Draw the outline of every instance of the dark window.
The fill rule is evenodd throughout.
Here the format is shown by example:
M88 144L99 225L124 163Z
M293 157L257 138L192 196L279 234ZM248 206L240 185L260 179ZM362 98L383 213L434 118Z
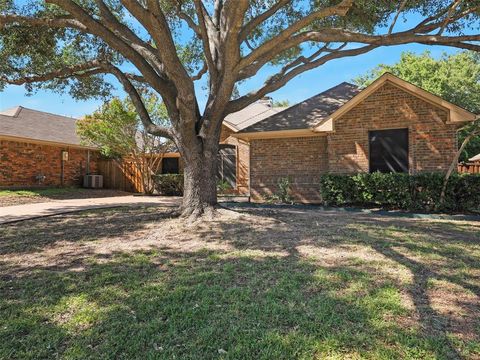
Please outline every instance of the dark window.
M370 172L378 171L383 173L392 172L408 172L408 129L395 129L391 130L369 131L369 138L370 160Z
M236 188L236 172L237 168L236 163L236 147L233 145L220 145L219 155L218 174L219 180L227 182L232 188Z
M179 172L179 159L177 158L163 158L162 161L162 174L178 174Z

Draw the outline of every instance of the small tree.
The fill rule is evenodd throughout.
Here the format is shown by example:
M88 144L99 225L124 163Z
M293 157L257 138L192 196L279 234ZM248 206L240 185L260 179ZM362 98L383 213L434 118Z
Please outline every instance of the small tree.
M461 145L457 152L455 157L452 162L447 172L444 180L440 197L439 206L443 205L445 200L446 195L446 191L451 174L454 172L461 154L468 145L471 140L480 137L480 118L477 118L477 120L461 129L465 135Z
M77 122L77 132L84 142L97 146L101 149L101 153L106 156L113 159L119 163L125 158L131 158L141 175L143 190L146 194L152 194L154 190L153 175L158 169L161 162L161 158L160 154L164 152L170 144L157 137L150 134L141 126L141 122L133 107L129 102L116 98L106 103L92 114ZM162 114L162 110L157 110L157 113ZM155 114L155 109L150 111ZM154 103L154 100L149 102Z

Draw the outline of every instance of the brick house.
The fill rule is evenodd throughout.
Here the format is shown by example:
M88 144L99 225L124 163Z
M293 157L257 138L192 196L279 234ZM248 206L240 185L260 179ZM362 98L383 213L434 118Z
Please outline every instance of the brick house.
M220 142L219 178L230 184L236 194L249 196L254 201L262 201L265 195L276 193L279 178L289 177L292 185L292 194L297 201L314 203L321 201L318 189L320 176L325 173L351 173L375 171L390 171L414 173L432 171L446 171L453 160L457 149L457 131L464 123L475 119L475 115L392 75L387 72L364 90L345 82L289 108L275 108L268 99L257 102L238 112L227 116L223 124ZM81 145L75 131L75 119L18 107L0 113L0 187L44 185L49 186L80 184L81 176L87 172L87 160L90 159L90 172L96 172L98 151ZM178 153L165 154L161 167L161 173L177 173L182 171L182 163ZM62 158L66 151L69 159Z
M96 170L97 161L99 154L95 148L81 145L80 141L75 131L75 119L30 109L19 106L0 113L0 187L62 186L73 186L81 184L82 176L89 171L93 174Z
M292 194L298 202L321 202L318 186L320 176L325 173L351 174L360 172L389 171L415 173L447 170L454 158L457 148L457 131L464 123L475 119L475 115L411 84L387 73L362 90L349 83L342 83L324 92L240 130L232 136L248 144L250 157L249 172L249 194L253 201L261 201L265 195L276 192L278 179L288 176L292 185Z

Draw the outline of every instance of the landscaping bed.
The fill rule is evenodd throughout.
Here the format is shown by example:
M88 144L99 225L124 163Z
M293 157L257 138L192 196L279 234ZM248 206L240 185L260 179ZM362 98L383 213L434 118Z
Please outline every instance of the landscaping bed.
M480 354L480 222L416 219L301 207L243 207L221 210L218 220L187 227L166 208L113 209L87 212L8 225L0 228L0 358L15 359L59 358L78 359L98 358L265 359L361 359L446 359L455 358L478 359Z

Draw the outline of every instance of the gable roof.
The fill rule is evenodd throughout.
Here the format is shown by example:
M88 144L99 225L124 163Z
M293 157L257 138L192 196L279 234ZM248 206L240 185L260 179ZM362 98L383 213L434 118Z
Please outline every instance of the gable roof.
M427 91L392 74L387 72L385 73L364 89L347 103L329 116L328 121L333 121L350 110L361 102L387 82L424 100L438 106L448 110L448 118L447 123L462 123L476 120L476 115L452 103L447 101L442 98ZM325 131L323 128L325 120L319 123L314 129L314 131Z
M287 108L285 107L273 107L270 101L262 101L262 100L252 104L237 112L227 115L224 120L223 124L235 132L240 131L252 125L257 123L262 120L276 114L281 111Z
M283 131L310 129L316 125L322 120L327 118L335 111L341 107L361 91L357 86L346 82L340 84L284 110L252 125L245 128L239 132L239 134L246 133L260 132Z
M80 138L76 133L76 119L31 109L19 106L14 108L9 109L0 112L0 137L6 138L14 140L33 141L62 145L89 148L81 145Z

